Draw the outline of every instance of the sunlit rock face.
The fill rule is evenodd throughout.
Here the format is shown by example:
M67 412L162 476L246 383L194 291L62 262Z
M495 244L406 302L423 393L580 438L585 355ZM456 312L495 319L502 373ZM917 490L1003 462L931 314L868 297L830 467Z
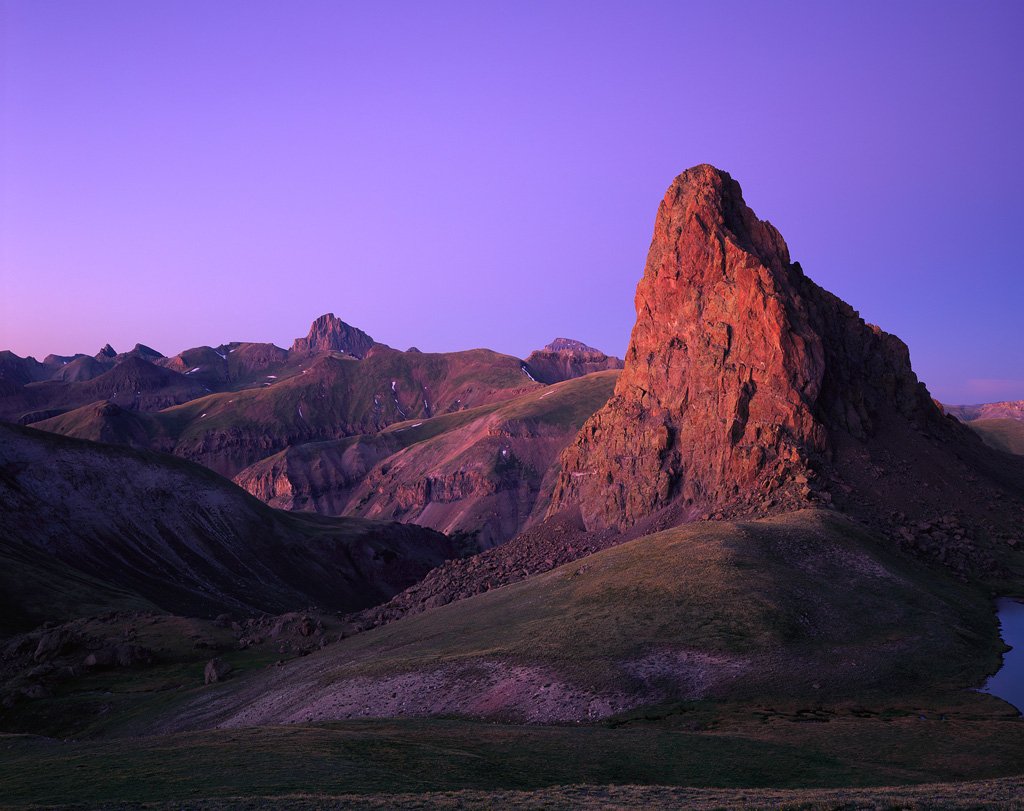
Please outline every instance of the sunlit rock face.
M828 487L818 474L830 467L838 433L858 441L868 440L880 422L895 414L908 421L937 423L944 419L911 369L907 347L898 339L863 321L849 305L811 282L791 259L784 239L770 223L758 219L744 201L739 184L723 171L702 164L677 176L660 204L646 266L635 296L637 317L621 376L612 399L585 424L575 443L566 450L551 512L578 503L589 528L623 527L670 505L681 508L683 520L716 511L737 512L756 504L763 508L792 508Z

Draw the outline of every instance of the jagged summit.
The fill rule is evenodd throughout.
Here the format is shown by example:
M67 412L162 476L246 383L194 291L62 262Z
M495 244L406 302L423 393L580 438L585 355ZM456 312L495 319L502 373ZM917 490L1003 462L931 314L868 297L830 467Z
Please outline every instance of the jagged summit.
M965 454L979 450L973 438L941 413L911 369L908 349L898 338L864 322L850 306L813 283L792 260L780 232L745 205L739 184L726 173L706 164L689 169L673 181L659 207L646 266L635 296L637 319L614 397L583 426L575 443L566 449L550 513L578 504L589 528L624 527L671 507L679 512L678 519L790 509L808 500L858 502L865 512L899 504L896 493L935 466L937 452L951 471L963 463L942 444L959 444ZM903 498L920 514L966 500L953 485L939 482L922 496ZM884 487L871 482L891 474Z
M114 349L109 343L106 343L96 355L95 358L99 360L106 359L112 359L116 357L118 353Z
M133 355L147 359L158 358L162 358L165 356L158 351L140 343L136 343L132 350L126 355Z
M299 354L312 353L320 351L341 351L362 359L375 344L374 340L362 330L351 326L331 313L327 313L314 321L307 336L294 341L291 351Z
M544 347L544 351L559 352L602 353L597 349L577 340L559 337Z

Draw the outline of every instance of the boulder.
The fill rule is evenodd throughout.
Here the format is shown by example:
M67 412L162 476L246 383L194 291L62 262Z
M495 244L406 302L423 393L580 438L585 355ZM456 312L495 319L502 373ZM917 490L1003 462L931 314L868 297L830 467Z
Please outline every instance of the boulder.
M204 680L207 685L222 681L232 672L233 668L229 663L219 658L215 658L206 663L204 674Z

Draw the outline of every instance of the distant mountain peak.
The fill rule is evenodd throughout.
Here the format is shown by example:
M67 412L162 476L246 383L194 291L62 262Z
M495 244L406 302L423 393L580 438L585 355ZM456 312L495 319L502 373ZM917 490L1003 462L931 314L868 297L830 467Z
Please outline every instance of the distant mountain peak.
M107 342L95 356L98 360L104 358L111 359L117 356L117 353L111 345Z
M559 337L540 350L535 351L525 360L527 370L531 377L540 383L551 384L578 377L595 372L622 368L623 361L577 340Z
M146 358L162 358L165 356L158 351L140 343L136 343L134 347L129 354L134 354Z
M600 350L574 339L559 337L544 347L544 351L561 352L577 352L600 353Z
M367 334L361 330L348 324L330 312L318 317L312 324L306 338L296 338L290 351L302 354L326 351L340 351L362 359L376 342Z

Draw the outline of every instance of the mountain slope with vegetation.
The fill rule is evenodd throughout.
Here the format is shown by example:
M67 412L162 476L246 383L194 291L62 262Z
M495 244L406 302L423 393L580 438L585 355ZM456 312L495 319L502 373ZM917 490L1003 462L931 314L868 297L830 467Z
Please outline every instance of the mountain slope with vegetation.
M52 613L78 616L100 600L99 586L172 611L213 615L224 610L285 611L314 604L345 611L374 604L409 585L453 553L446 537L423 528L353 519L335 519L274 511L213 472L189 462L147 452L67 438L35 430L0 424L0 508L4 519L1 540L6 558L18 562L14 572L38 572L44 558L58 571L51 580L35 579L42 589L31 598L37 604L55 598ZM63 584L76 577L84 591L81 603L61 607L68 597ZM26 616L39 618L39 609L24 608ZM111 600L111 608L125 602L124 595Z

